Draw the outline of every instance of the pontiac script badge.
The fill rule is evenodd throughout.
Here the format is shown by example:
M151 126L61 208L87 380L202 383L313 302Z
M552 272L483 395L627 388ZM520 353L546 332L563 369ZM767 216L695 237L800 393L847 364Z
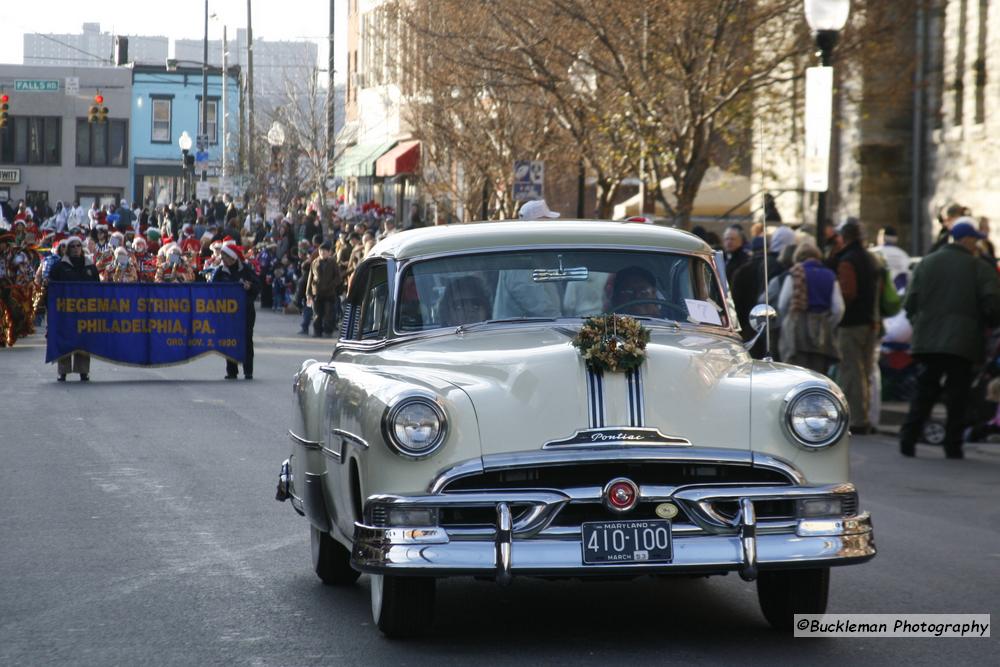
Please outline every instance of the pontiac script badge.
M690 441L680 437L664 435L654 428L620 427L607 427L579 430L571 437L547 442L543 445L542 449L596 447L614 445L671 446L691 446Z

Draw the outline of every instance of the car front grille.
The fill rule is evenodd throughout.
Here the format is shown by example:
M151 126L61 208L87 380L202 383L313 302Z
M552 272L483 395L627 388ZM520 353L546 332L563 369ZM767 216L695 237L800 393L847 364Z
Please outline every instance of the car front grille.
M738 484L787 484L792 481L778 471L744 465L678 462L640 461L636 462L610 462L528 467L489 471L456 479L447 485L443 491L503 490L548 488L552 489L603 486L612 479L625 477L640 485Z

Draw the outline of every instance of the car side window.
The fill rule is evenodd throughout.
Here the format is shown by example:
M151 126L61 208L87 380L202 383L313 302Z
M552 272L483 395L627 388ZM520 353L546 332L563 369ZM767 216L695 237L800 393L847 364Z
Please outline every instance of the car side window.
M361 296L359 324L355 338L366 340L385 337L388 327L388 273L386 264L376 264L367 272L365 288Z

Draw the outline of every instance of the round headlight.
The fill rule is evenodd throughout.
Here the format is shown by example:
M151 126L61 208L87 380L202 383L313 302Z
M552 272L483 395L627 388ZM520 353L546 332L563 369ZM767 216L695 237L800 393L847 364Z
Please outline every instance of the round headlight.
M821 386L807 386L794 389L785 399L784 426L791 437L799 444L809 449L819 449L832 445L841 438L847 426L846 410L841 400L826 388Z
M390 446L400 454L412 458L423 458L434 452L443 442L447 426L445 414L441 408L432 398L423 396L411 396L398 401L388 409L383 419L383 433Z

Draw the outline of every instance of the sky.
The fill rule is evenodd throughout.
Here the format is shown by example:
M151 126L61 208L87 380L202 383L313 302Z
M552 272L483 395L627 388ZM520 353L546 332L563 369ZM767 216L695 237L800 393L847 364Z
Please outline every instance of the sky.
M23 34L31 32L80 34L84 22L100 22L102 31L118 34L166 36L172 39L204 38L204 0L172 0L168 2L155 2L148 0L97 0L93 3L76 0L0 0L0 24L3 28L3 36L0 40L0 63L23 63ZM335 2L337 9L336 21L337 79L340 83L346 78L346 18L347 0L251 0L252 6L254 39L290 40L306 40L318 43L320 67L325 69L327 60L327 35L330 3ZM230 38L235 39L236 28L245 28L247 0L209 0L209 14L215 13L228 27ZM209 39L221 39L223 24L218 20L209 20Z

